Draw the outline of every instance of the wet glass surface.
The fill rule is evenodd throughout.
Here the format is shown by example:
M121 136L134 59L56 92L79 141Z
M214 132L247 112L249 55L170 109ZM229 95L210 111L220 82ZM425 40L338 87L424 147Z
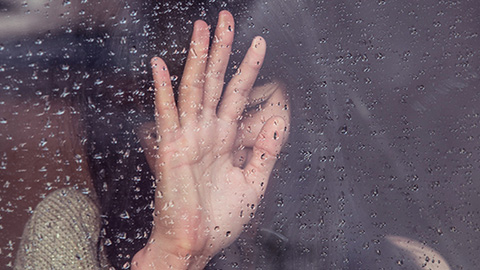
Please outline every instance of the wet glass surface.
M261 35L267 42L267 55L258 84L277 80L286 85L291 117L290 136L271 177L263 202L239 239L212 259L207 269L423 269L474 269L480 262L477 255L480 247L479 179L480 171L479 52L479 8L476 1L420 1L413 3L398 1L189 1L182 2L101 1L3 1L0 6L0 268L11 269L25 223L37 204L52 190L72 185L87 193L96 192L103 210L101 235L112 263L120 269L147 242L152 220L153 178L137 135L142 124L154 120L149 59L156 55L164 58L170 67L174 86L179 84L194 20L202 19L214 27L219 10L228 9L236 20L236 37L227 77L231 76L254 36Z

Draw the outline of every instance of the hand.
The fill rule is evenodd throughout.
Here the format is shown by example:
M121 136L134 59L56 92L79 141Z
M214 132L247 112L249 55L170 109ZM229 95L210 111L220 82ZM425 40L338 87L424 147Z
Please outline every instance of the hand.
M253 148L260 132L267 120L274 116L280 116L286 121L287 131L286 136L283 137L283 144L288 139L290 118L289 102L285 92L285 88L283 84L277 81L274 81L263 85L254 87L250 93L245 110L239 122L233 153L234 158L233 162L234 166L243 168L247 164L251 157L253 152ZM139 132L139 137L148 163L155 176L155 165L158 147L157 142L156 126L155 122L148 122L141 125Z
M147 246L135 255L132 263L133 269L193 268L203 268L210 258L223 248L232 243L241 232L244 224L252 217L266 187L277 156L286 138L287 119L280 116L271 116L263 125L253 145L251 158L243 164L234 161L234 156L243 151L239 121L247 104L249 95L263 61L266 48L265 41L260 37L255 38L236 74L228 84L223 95L224 79L233 40L233 17L229 12L221 11L213 44L208 55L209 34L208 27L203 21L197 21L194 26L191 45L183 77L180 84L178 105L175 102L169 74L164 62L158 58L151 59L155 86L155 92L157 143L158 147L153 164L157 180L153 231Z

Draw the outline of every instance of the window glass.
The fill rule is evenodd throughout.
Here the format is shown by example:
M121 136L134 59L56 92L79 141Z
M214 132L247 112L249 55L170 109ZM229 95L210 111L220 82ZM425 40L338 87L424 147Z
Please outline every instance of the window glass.
M254 36L261 36L267 41L267 55L255 85L259 87L274 82L283 86L288 102L282 103L290 117L288 140L279 155L263 198L253 218L233 244L221 250L207 265L207 269L411 269L474 269L480 262L477 255L480 241L479 193L480 157L479 46L480 9L476 1L299 1L186 1L84 0L80 1L0 0L0 268L12 270L25 225L39 203L55 190L72 187L93 199L100 209L99 251L103 249L113 267L128 269L134 254L146 244L152 229L156 178L146 158L146 148L140 139L155 119L154 93L150 59L155 56L162 57L168 65L174 90L178 88L187 57L194 21L204 19L214 32L220 10L229 10L235 19L235 38L226 77L232 79ZM248 107L246 111L264 110L267 103Z

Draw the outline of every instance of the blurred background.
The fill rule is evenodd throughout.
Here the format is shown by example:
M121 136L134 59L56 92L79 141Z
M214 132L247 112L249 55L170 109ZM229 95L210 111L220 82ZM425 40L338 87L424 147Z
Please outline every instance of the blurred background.
M202 19L214 27L218 12L223 9L231 10L236 20L237 30L229 77L254 36L261 34L268 42L267 56L259 83L280 78L286 85L291 102L292 123L289 141L283 151L256 216L239 239L210 262L208 269L475 269L480 263L480 149L479 54L480 8L474 0L442 1L294 1L278 0L256 1L182 1L86 0L78 1L36 0L24 1L0 0L0 269L11 269L24 225L38 202L54 189L72 185L89 193L95 190L100 199L104 229L101 236L110 260L118 269L127 268L129 259L145 243L151 228L152 177L135 133L136 128L154 116L148 62L155 55L165 58L172 71L172 78L180 77L194 20Z

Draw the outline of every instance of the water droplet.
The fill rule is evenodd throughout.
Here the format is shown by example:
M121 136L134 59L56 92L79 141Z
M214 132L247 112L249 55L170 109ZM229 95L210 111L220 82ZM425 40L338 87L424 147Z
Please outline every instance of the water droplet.
M385 58L385 56L381 53L377 53L376 55L376 59L381 60Z
M39 147L44 147L47 143L46 139L44 138L42 138L39 144Z
M105 246L109 246L112 245L112 241L108 238L107 238L104 243Z
M125 219L129 219L130 217L128 212L126 211L124 211L124 212L120 214L120 218Z
M277 203L277 207L283 207L284 206L284 202L283 198L278 198L276 202Z
M339 133L344 134L344 135L348 133L347 126L345 125L341 127L338 129L338 131Z

